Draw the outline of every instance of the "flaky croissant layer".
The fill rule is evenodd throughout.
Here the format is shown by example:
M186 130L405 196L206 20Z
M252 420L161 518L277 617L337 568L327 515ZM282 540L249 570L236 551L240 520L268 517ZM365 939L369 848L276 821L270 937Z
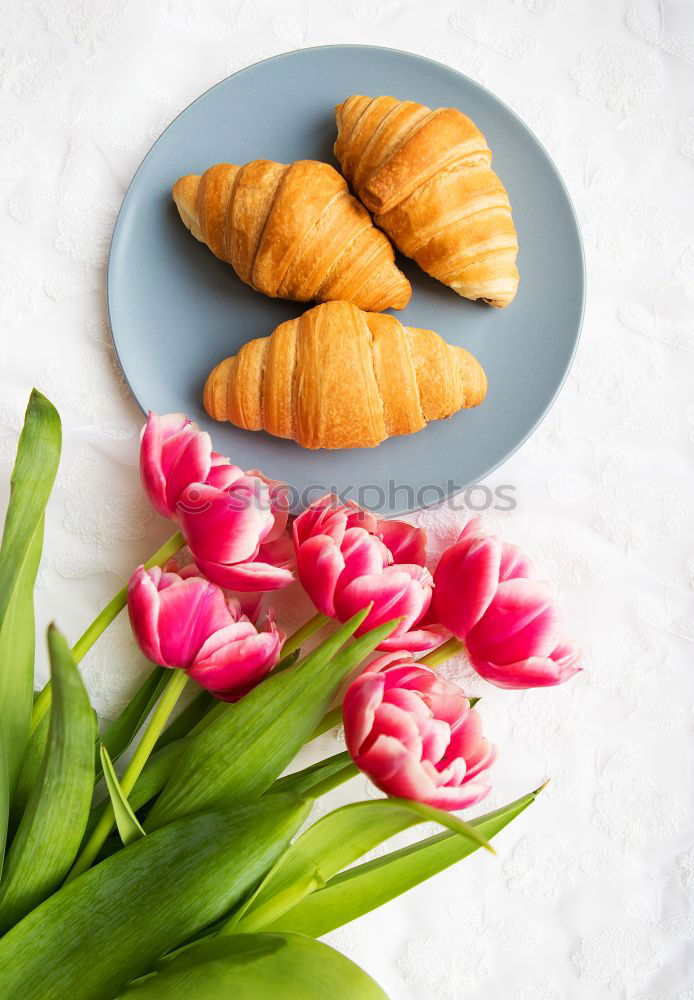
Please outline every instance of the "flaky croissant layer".
M209 375L204 389L204 407L215 420L227 420L244 429L266 431L278 437L293 439L307 449L374 447L388 437L412 433L425 427L428 421L448 417L460 409L480 404L486 395L487 379L479 362L467 350L448 344L434 331L405 327L394 316L362 311L348 302L330 301L278 326L270 336L246 343L235 356L220 362Z
M409 282L394 264L394 251L388 239L374 226L367 211L349 192L345 179L330 165L307 159L286 165L267 160L257 160L240 167L232 164L216 164L200 175L184 175L174 184L172 194L183 222L196 238L207 245L217 257L231 264L241 280L269 296L304 301L346 300L369 310L400 309L408 303L412 291Z
M404 254L413 258L426 272L469 299L482 299L495 306L507 306L515 296L518 283L516 260L518 245L507 192L491 166L491 154L483 134L471 120L456 108L432 109L412 101L400 101L392 97L371 97L354 95L336 107L338 134L334 153L354 192L374 215L374 219Z

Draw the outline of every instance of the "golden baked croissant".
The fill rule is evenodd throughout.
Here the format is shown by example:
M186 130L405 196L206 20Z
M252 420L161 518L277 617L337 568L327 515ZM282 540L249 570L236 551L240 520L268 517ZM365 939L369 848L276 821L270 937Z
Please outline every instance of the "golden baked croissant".
M267 160L255 160L241 167L229 164L216 164L202 174L182 176L173 186L173 197L185 226L218 257L230 263L241 280L269 296L304 301L342 299L371 310L400 309L408 303L412 287L394 263L394 251L388 239L374 227L368 212L352 197L342 176L328 164L305 159L286 165Z
M338 137L333 151L354 192L374 215L376 221L404 254L415 259L422 269L468 299L482 299L495 306L507 306L514 298L519 280L516 267L517 239L507 192L490 165L492 157L484 136L471 120L456 108L431 109L418 103L387 97L352 96L336 108Z
M295 440L306 449L372 447L390 436L413 433L423 428L428 421L449 416L461 408L475 406L485 398L487 379L478 361L464 349L448 344L433 331L405 327L392 315L361 311L350 303L333 301L310 309L299 318L280 324L269 337L249 341L236 355L219 363L208 377L204 391L204 407L210 416L250 430L264 430L276 436Z

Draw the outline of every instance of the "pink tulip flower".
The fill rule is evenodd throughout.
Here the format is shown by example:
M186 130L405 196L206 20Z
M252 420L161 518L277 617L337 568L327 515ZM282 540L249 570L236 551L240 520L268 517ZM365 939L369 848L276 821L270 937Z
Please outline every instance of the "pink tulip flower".
M465 644L473 666L482 677L501 687L522 688L553 685L566 681L578 671L579 649L564 635L562 617L546 583L536 580L532 564L518 547L501 541L484 528L480 518L474 518L466 526L456 542L444 552L434 574L434 618Z
M342 504L335 496L325 496L313 504L296 519L293 526L298 578L319 612L343 622L372 603L373 607L357 634L396 618L402 619L392 636L381 644L380 649L426 650L440 644L446 633L440 626L426 627L423 623L431 601L432 578L428 570L422 565L426 538L421 530L398 521L382 521L352 502Z
M222 456L212 451L210 435L202 431L183 414L169 414L160 416L150 411L142 436L140 452L140 472L143 488L154 509L164 517L176 518L178 498L189 483L206 482L212 467L228 464Z
M257 470L246 473L212 450L210 437L182 414L157 415L150 412L141 442L140 467L142 484L152 505L163 516L177 520L200 568L214 582L228 588L241 590L276 589L292 582L293 550L291 541L285 534L288 515L283 484L266 478Z
M460 810L481 801L489 791L484 774L494 760L495 748L483 737L481 719L458 686L443 679L432 669L419 665L405 653L393 652L372 662L347 690L343 704L344 729L348 749L357 766L383 791L390 795L416 800L445 810Z
M261 630L242 613L239 601L227 598L219 587L198 575L194 565L178 571L175 563L169 563L164 569L157 567L147 570L141 566L133 573L128 586L128 609L133 632L144 656L161 666L185 669L196 682L222 700L235 701L254 687L278 662L284 635L276 627L272 613L268 614ZM252 603L257 616L258 600Z
M212 581L223 587L242 591L271 590L286 586L294 580L292 569L294 558L292 543L286 534L287 510L281 500L279 484L272 484L256 475L245 474L237 467L225 463L211 468L207 483L192 482L180 494L177 507L177 517L184 537L200 570Z

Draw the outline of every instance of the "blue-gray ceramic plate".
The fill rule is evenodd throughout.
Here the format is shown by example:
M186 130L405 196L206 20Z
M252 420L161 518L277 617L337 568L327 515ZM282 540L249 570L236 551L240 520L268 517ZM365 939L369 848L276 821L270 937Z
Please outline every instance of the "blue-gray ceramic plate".
M243 468L256 468L291 485L297 510L329 488L391 516L428 505L477 482L496 468L528 437L550 407L570 367L580 331L584 296L584 266L579 230L566 189L547 153L518 117L491 93L452 69L414 54L371 46L349 45L311 48L277 56L240 71L203 94L172 123L148 153L129 187L116 224L109 259L108 296L111 329L123 371L142 410L185 412L211 432L215 447ZM281 322L300 314L309 305L270 299L246 286L182 225L170 196L171 186L178 177L222 161L241 164L260 157L286 162L305 157L333 162L334 105L354 93L412 99L432 107L456 106L472 118L487 137L496 169L509 193L519 240L520 287L514 303L502 310L464 300L398 255L398 263L413 285L411 303L398 315L405 324L432 329L475 354L488 372L489 392L482 406L434 423L415 435L390 439L374 449L311 452L290 442L211 421L202 408L202 388L211 367L252 338L268 335Z

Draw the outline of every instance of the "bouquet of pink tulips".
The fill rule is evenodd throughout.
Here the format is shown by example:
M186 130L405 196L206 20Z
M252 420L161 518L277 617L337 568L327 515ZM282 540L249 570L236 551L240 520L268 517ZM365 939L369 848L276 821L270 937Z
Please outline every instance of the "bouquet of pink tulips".
M577 672L578 651L564 632L559 610L523 553L472 520L429 573L424 531L325 496L289 523L282 485L253 470L246 473L212 450L209 437L180 415L149 416L140 445L142 486L154 508L178 527L174 535L129 581L72 647L54 626L47 631L52 680L35 698L33 589L42 547L43 517L60 456L60 420L49 400L32 393L18 449L0 554L0 992L3 1000L146 998L374 998L386 995L361 969L317 939L480 849L534 800L539 789L470 822L455 814L485 798L496 750L483 735L480 716L461 688L439 676L435 667L464 648L478 674L500 687L520 688L561 683ZM100 734L76 665L126 603L135 640L154 666L129 704ZM298 579L317 609L314 617L287 638L265 596ZM361 771L386 795L334 809L302 831L315 800ZM292 762L305 743L342 722L347 750L298 771ZM400 831L433 820L443 832L358 865L360 857ZM185 686L195 690L184 709L174 711ZM186 545L193 560L184 566L172 559ZM305 653L309 639L324 638Z

